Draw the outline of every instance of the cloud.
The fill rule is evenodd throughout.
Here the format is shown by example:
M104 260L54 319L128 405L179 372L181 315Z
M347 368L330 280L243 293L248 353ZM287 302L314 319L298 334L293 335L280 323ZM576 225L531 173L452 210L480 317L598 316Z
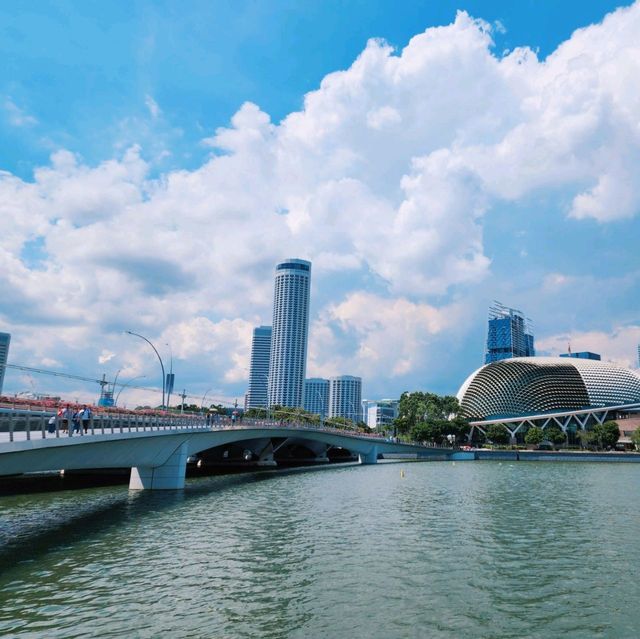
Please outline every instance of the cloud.
M9 97L6 97L4 103L4 109L9 122L12 126L20 128L25 127L32 127L38 124L38 120L33 116L28 114L22 109Z
M628 368L639 368L638 355L638 347L640 343L640 325L616 326L611 332L595 331L574 331L547 337L537 342L538 351L554 355L567 352L570 343L572 352L590 351L601 354L603 361L609 361Z
M484 234L486 220L499 205L517 204L540 192L547 196L548 214L607 223L636 217L640 208L640 132L637 115L640 111L640 4L634 4L575 34L543 62L529 48L519 48L501 57L494 54L491 26L460 11L451 24L416 34L401 52L373 38L348 69L327 75L316 89L305 96L303 108L276 123L255 103L242 104L229 123L201 141L212 153L200 167L153 174L143 148L134 144L92 167L71 151L60 149L26 181L6 172L0 174L0 293L12 302L1 310L11 332L34 334L19 341L19 356L33 362L49 356L74 368L118 352L104 364L151 376L154 364L143 344L123 348L123 329L138 330L155 341L170 342L185 382L235 394L245 378L252 325L270 322L274 264L288 255L313 260L312 331L309 368L319 374L359 373L379 381L423 374L429 360L446 351L444 344L467 325L461 301L491 283L493 256L486 250ZM564 278L550 265L540 295L557 295ZM37 268L25 256L35 241L40 249ZM145 97L152 118L162 114L152 96ZM62 328L35 330L45 322ZM128 127L127 140L138 127Z
M98 361L100 364L104 364L108 362L114 358L116 354L106 349L103 349L99 357L98 356Z
M159 117L161 113L161 109L157 103L153 98L153 97L147 94L145 97L145 104L151 116L155 119Z

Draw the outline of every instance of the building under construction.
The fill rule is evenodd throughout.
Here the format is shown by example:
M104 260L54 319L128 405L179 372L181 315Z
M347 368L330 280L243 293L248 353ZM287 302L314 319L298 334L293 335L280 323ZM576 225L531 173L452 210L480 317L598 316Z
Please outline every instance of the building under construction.
M530 357L535 355L534 340L531 321L519 310L507 307L495 300L489 310L487 343L485 355L485 364L515 357Z

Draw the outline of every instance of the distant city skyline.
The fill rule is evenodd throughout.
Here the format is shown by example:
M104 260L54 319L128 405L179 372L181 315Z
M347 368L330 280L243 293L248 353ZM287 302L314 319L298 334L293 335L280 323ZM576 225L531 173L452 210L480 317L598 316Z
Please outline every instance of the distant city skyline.
M389 0L355 3L219 3L175 7L162 0L145 9L120 3L23 4L10 0L0 5L0 141L0 331L12 334L10 364L4 379L5 393L32 392L94 401L100 389L93 379L145 379L144 387L162 387L161 370L149 346L124 334L129 329L151 339L165 362L173 361L176 390L217 403L241 404L248 386L253 328L272 324L273 265L294 254L313 263L305 378L324 378L347 373L364 378L367 398L390 398L415 389L451 395L484 358L487 334L486 310L496 298L534 318L537 355L590 351L626 367L638 367L640 274L636 247L640 231L640 182L633 177L640 146L633 114L639 112L640 71L628 61L640 58L640 4L597 0L587 3L438 2L397 5ZM132 385L124 390L119 404L152 404L158 397ZM43 369L71 376L38 374Z

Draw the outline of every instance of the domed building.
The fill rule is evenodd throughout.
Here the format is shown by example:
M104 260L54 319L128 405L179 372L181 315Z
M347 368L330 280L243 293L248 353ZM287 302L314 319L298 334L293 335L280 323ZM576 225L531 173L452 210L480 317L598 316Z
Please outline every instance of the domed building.
M613 364L595 360L552 357L520 357L493 362L480 368L470 375L460 389L457 396L461 404L463 415L471 420L516 422L519 417L546 414L567 415L577 411L581 413L592 412L606 418L606 408L640 404L640 375L633 371ZM584 428L584 423L578 418L579 425Z

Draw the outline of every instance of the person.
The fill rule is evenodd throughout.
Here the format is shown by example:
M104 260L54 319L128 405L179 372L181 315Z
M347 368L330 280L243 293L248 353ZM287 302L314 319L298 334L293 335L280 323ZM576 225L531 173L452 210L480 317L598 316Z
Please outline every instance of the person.
M66 433L68 431L71 414L70 405L65 406L67 407L60 406L57 414L60 425L62 431Z
M53 415L49 418L48 423L48 432L51 433L55 433L56 429L56 415Z
M77 411L73 413L72 419L73 429L73 433L75 433L80 432L81 428L81 422L80 411Z
M91 409L87 405L83 405L79 415L85 435L88 431L88 429L92 415Z

